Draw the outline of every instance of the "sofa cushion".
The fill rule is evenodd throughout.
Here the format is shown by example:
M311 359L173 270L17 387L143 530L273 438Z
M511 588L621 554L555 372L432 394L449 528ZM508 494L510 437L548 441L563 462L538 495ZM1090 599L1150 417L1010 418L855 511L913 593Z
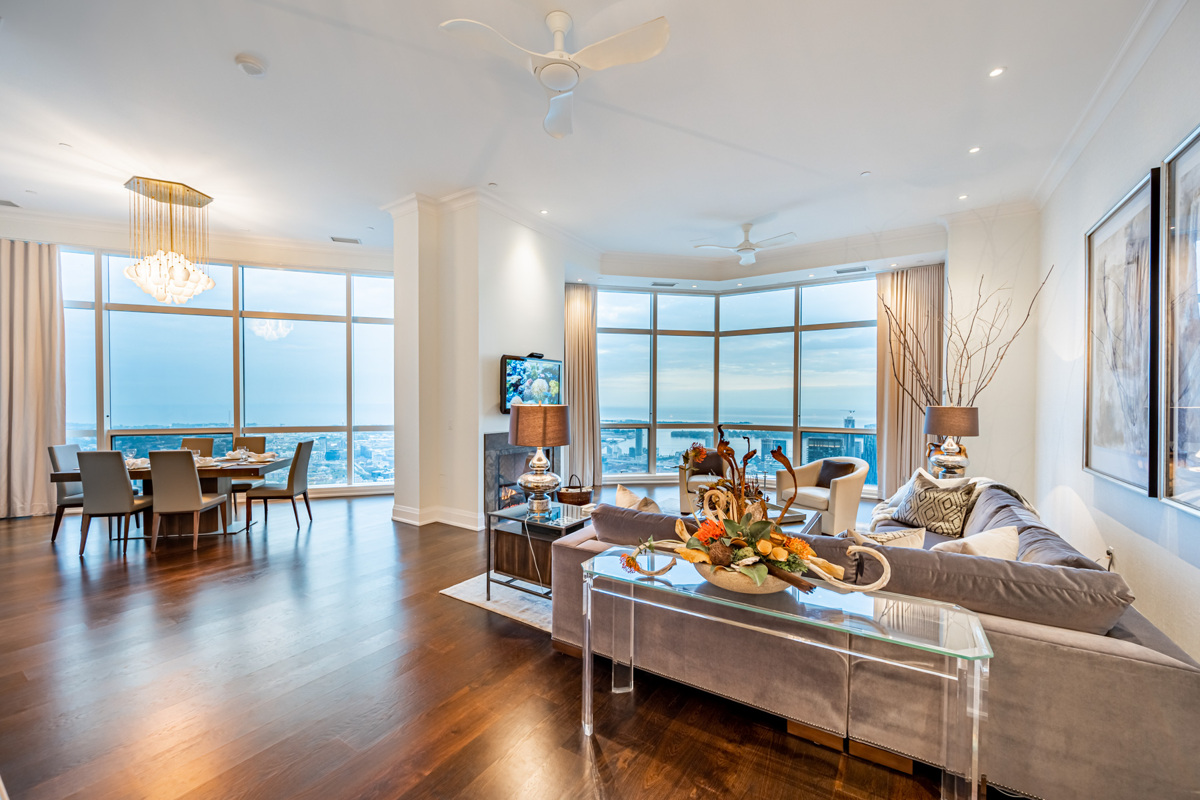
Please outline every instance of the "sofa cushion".
M1038 516L1010 494L999 488L986 488L981 492L972 509L964 530L966 537L990 529L1007 526L1017 527L1019 536L1017 560L1027 562L1082 569L1103 570L1101 566L1075 549L1057 534L1047 528Z
M1021 533L1017 557L1019 561L1080 569L1103 570L1101 565L1079 552L1059 536L1045 528L1031 527Z
M799 487L793 491L789 490L786 495L795 495L795 504L809 509L820 510L827 510L829 501L829 490L817 487Z
M855 471L856 467L855 463L836 461L828 458L823 460L816 481L816 486L827 489L831 487L832 481L850 475Z
M969 555L1007 560L1017 560L1019 536L1016 526L1005 526L933 545L930 549L940 552L951 552Z
M692 519L666 514L629 509L601 503L591 512L591 520L598 540L614 545L633 547L646 540L676 539L675 522L682 518L689 531L695 532L699 528Z
M1106 634L1135 599L1125 581L1118 574L1097 570L1082 570L917 549L890 548L885 554L892 567L892 578L883 591L954 603L977 612L1090 633ZM863 586L874 581L882 574L882 566L873 559L863 559L863 568L859 576L855 556L846 552L850 543L840 537L804 536L819 556L846 568L846 580Z
M952 488L942 488L919 474L915 477L913 491L898 505L893 518L908 527L922 527L931 532L954 537L962 534L967 516L967 509L974 492L973 487L968 484Z

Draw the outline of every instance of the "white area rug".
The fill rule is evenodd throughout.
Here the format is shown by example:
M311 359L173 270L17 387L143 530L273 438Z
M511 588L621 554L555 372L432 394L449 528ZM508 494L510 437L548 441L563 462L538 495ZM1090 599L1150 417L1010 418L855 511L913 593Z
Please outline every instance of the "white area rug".
M499 584L492 584L490 601L486 599L486 576L482 574L440 591L442 594L499 614L548 633L551 631L551 599L539 597Z

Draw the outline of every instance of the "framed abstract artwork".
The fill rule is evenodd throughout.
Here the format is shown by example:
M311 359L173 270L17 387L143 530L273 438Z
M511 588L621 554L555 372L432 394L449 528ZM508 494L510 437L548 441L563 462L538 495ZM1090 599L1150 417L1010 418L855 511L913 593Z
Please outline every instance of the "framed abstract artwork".
M1160 170L1156 167L1086 234L1087 323L1088 333L1084 449L1084 469L1121 483L1154 497L1158 495L1158 471L1159 273Z
M1200 129L1196 129L1165 161L1166 197L1166 242L1164 288L1164 392L1165 398L1164 499L1200 512Z

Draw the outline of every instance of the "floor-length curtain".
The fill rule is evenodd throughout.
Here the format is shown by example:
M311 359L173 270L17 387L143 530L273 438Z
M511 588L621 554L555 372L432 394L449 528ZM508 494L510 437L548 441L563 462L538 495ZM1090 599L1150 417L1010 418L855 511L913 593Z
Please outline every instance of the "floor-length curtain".
M602 475L600 443L600 420L597 375L597 291L595 286L580 284L568 284L565 289L565 385L566 401L570 407L570 445L567 449L567 468L565 478L572 474L579 475L584 485L599 487Z
M878 368L877 401L878 414L877 471L881 497L889 497L923 464L926 439L924 432L924 407L913 402L908 393L921 400L925 394L917 388L918 378L902 356L898 338L891 329L883 304L890 309L897 325L902 326L912 346L917 347L924 353L930 375L920 378L923 382L932 379L935 395L941 396L943 265L939 264L881 273L877 277L877 287L880 298L878 317Z
M64 325L56 246L0 239L0 518L49 514L55 510L55 493L50 480L48 445L64 443L65 434Z

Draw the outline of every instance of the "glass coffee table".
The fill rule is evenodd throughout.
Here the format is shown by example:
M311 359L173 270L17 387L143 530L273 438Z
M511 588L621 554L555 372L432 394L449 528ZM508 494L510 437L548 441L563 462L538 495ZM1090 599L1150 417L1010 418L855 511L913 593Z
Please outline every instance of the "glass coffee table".
M943 799L978 798L980 722L984 716L989 665L993 653L978 615L953 604L880 592L846 592L811 576L804 577L816 587L807 594L793 587L777 594L753 595L728 592L706 582L689 563L680 560L664 575L653 577L624 571L620 559L630 548L612 548L583 563L583 663L582 721L584 735L593 734L593 612L600 597L612 603L611 626L613 653L612 692L632 692L635 608L645 605L789 640L802 647L815 647L940 678L943 682ZM894 653L891 658L835 645L819 635L827 631L898 645L880 652ZM668 552L640 556L639 563L649 570L665 567L672 558ZM931 662L927 654L943 657Z

